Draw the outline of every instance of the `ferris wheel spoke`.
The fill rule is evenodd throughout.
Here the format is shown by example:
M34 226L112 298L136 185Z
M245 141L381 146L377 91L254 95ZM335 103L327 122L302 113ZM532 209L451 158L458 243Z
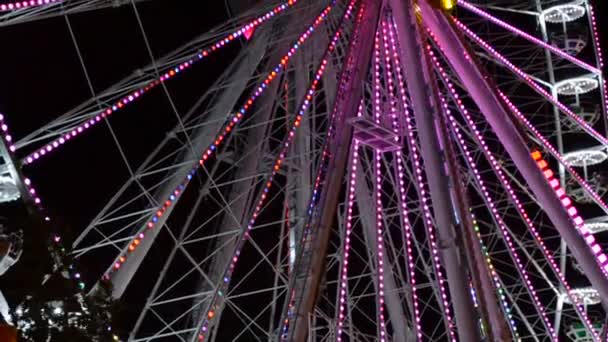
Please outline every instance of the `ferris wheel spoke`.
M522 278L527 279L529 278L524 266L515 249L512 245L511 238L507 228L501 217L497 215L494 211L490 210L492 217L502 234L504 242L508 247L509 254ZM538 315L543 318L543 323L547 329L551 334L552 338L556 340L557 336L545 312L545 308L539 300L535 288L529 280L525 284L529 297L532 298L537 311ZM494 203L485 187L484 183L478 175L480 171L473 165L473 161L470 157L466 159L468 164L473 171L478 188L482 190L482 195L488 208L494 208ZM466 155L468 151L463 141L459 138L458 145L463 151ZM456 136L461 133L453 127L453 131Z
M25 0L20 1L13 1L0 5L0 27L21 24L33 21L56 17L60 16L118 7L130 3L130 0L125 1L105 0ZM150 1L148 0L132 0L137 2ZM17 4L21 5L17 9Z
M534 242L540 242L540 245L536 243L537 247L543 252L548 261L550 268L558 277L558 279L565 288L571 289L565 280L554 261L552 261L552 255L546 248L536 230L529 219L527 219L527 215L521 207L520 212L529 229L534 233ZM511 238L527 258L528 262L534 266L539 274L546 278L546 276L543 270L527 251L525 247L520 240L513 235L513 231L507 228L512 238ZM575 306L578 311L579 318L584 322L587 322L588 331L592 334L589 321L585 313L581 309L581 307ZM549 286L554 289L552 291L559 294L560 293L553 284ZM574 297L570 299L575 303L578 303ZM504 176L500 177L503 181L503 187L505 181ZM518 203L522 203L515 197L513 198ZM509 191L514 197L514 193L511 190ZM505 189L510 189L510 188L507 184ZM570 291L566 294L571 297ZM525 264L523 268L527 268ZM487 192L489 190L482 190ZM478 191L482 191L480 188ZM542 278L540 278L541 282Z

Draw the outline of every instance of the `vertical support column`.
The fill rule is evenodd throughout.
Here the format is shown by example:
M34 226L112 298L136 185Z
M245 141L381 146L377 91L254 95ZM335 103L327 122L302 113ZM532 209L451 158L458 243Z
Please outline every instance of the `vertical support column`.
M595 289L600 293L604 307L608 307L608 280L600 268L592 252L588 247L553 190L548 183L532 158L524 140L507 111L492 90L492 85L487 81L479 68L470 60L474 57L469 51L465 44L444 15L434 9L424 2L420 2L423 21L434 33L445 52L446 58L461 80L467 90L480 109L535 195L543 207L549 218L568 245Z
M477 314L473 305L466 278L467 271L464 262L460 257L454 230L453 206L450 196L450 187L446 172L446 165L435 127L435 116L439 115L440 111L436 103L431 103L433 95L429 93L431 86L429 69L421 43L411 1L389 0L396 24L401 55L402 68L405 74L421 143L421 150L426 169L438 234L441 251L442 262L446 270L449 288L454 309L457 329L461 341L480 341L480 333L476 321Z
M372 49L375 30L377 26L380 4L377 0L364 0L352 35L349 50L341 71L339 86L334 107L335 123L331 130L328 142L330 158L323 187L318 204L319 213L310 224L312 239L307 245L306 250L298 255L302 258L311 258L305 265L303 261L296 261L296 268L290 278L290 291L294 290L296 296L294 312L294 316L289 318L289 329L286 341L305 342L308 331L308 316L314 309L323 273L327 247L330 234L335 217L340 190L343 184L345 171L352 134L352 127L347 123L347 119L355 115L361 97L363 80L367 72ZM306 253L311 256L303 257Z

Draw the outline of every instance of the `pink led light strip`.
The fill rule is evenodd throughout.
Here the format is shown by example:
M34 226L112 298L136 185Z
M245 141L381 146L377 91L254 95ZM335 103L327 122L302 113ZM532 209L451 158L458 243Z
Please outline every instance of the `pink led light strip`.
M152 81L135 91L121 98L114 104L99 112L91 118L75 127L60 137L48 143L39 149L26 156L22 161L26 164L30 164L38 160L44 156L57 149L85 131L121 109L128 104L136 100L149 91L194 65L197 62L205 58L217 50L222 48L246 33L249 32L278 14L282 12L296 4L298 0L289 0L274 8L265 14L251 21L232 33L219 40L208 48L204 49L188 60L172 67L164 72L159 78Z
M62 2L64 0L26 0L22 1L7 3L0 4L0 12L13 11L13 10L29 8L42 6L54 4Z
M493 157L470 115L462 103L457 92L443 68L429 45L427 45L427 49L433 60L442 80L445 84L451 95L457 103L460 110L468 125L475 134L476 139L482 147L483 153L490 162L495 172L501 181L502 185L506 188L520 215L525 221L527 226L532 233L538 246L549 263L553 271L558 277L561 284L567 291L567 293L572 302L577 304L575 307L579 315L590 331L591 324L584 310L576 298L571 293L571 288L558 266L553 259L552 254L545 245L539 233L528 216L494 157ZM447 112L454 131L457 135L477 178L480 185L483 189L483 183L474 166L473 161L456 124L454 117L450 114L446 103L444 101L444 107ZM488 200L493 211L497 210L493 206L490 196ZM513 255L517 258L516 250L513 250ZM535 289L531 288L532 294ZM488 191L483 190L485 194Z
M593 7L589 0L586 3L588 7L590 13L590 19L592 31L592 35L595 47L597 52L599 65L602 69L604 66L603 58L599 36L599 32L597 28L597 23Z
M198 167L203 165L213 154L237 124L241 121L258 97L262 95L269 85L284 69L290 59L304 42L311 36L314 31L325 19L333 7L328 5L315 20L313 24L304 32L276 67L267 76L236 114L231 116L222 131L218 135L215 140L203 153L197 164L191 170L182 182L165 201L161 206L128 246L126 253L120 256L114 264L106 273L104 277L109 278L112 272L118 270L127 259L129 253L135 251L146 235L145 230L155 228L158 221L164 215L166 211L176 203L180 196L195 174Z
M407 202L405 186L405 173L402 156L402 151L395 151L397 172L396 177L399 183L399 193L401 214L402 222L404 229L407 259L407 269L409 272L409 280L412 291L412 302L414 313L414 321L415 331L418 341L422 340L422 333L419 304L416 288L417 286L415 274L415 262L413 254L412 238L413 230L409 220L409 215L407 207ZM398 100L393 97L394 91L394 85L392 72L391 61L395 63L396 74L399 84L404 84L398 60L399 55L397 51L394 31L392 25L387 24L387 20L393 20L389 17L382 20L382 26L384 45L384 51L386 70L390 99L393 132L399 136L399 127L398 110L395 101ZM405 98L402 96L402 107L407 110ZM390 45L387 39L387 30L390 40Z
M550 51L559 56L595 74L601 74L601 71L597 68L576 58L557 48L527 33L522 31L511 25L497 18L482 10L463 0L459 0L458 5L494 23L503 28L508 30L517 35Z
M597 54L597 58L601 69L604 69L604 64L599 35L599 32L597 28L597 24L594 10L592 5L589 0L585 2L589 11L590 17L590 22L592 30L592 36ZM600 77L602 89L602 94L604 102L604 110L608 111L608 86L606 80L600 72ZM605 112L604 115L608 115L608 112ZM608 332L606 335L608 340Z
M581 118L573 112L566 106L556 99L520 69L518 68L486 42L480 38L463 24L454 17L451 17L452 21L468 36L476 42L486 51L499 60L509 69L524 81L538 93L544 97L548 101L558 107L572 120L578 123L585 131L596 139L605 146L608 146L608 139L596 131Z
M544 136L541 135L538 131L510 100L506 96L502 91L498 90L496 91L506 105L510 108L513 113L519 118L541 143L546 150L564 166L567 170L583 188L606 213L608 213L608 206L596 192L591 187L571 166L559 153Z
M384 313L385 296L384 289L384 277L383 236L383 215L382 192L381 186L382 184L382 174L381 170L382 164L382 152L378 150L374 150L374 157L375 162L374 167L375 176L374 189L375 193L376 229L376 239L377 249L376 254L377 290L377 310L379 341L386 342L386 323ZM374 51L374 75L373 79L374 83L374 115L376 124L381 125L381 107L380 103L381 99L380 94L381 85L379 67L380 69L380 44L379 37L380 33L378 29L375 34Z
M435 272L441 296L438 300L442 305L447 319L447 328L451 341L456 342L455 325L452 316L445 286L445 279L441 267L439 254L435 236L433 220L429 205L428 193L424 182L424 178L419 155L417 151L417 146L411 115L405 104L408 102L403 80L399 79L398 88L402 103L404 104L404 113L407 130L407 139L410 155L416 176L417 187L424 215L423 223L424 222L427 233L429 245L432 257L432 262ZM402 75L399 54L394 54L397 75ZM398 51L394 46L393 51ZM392 29L395 30L393 22ZM395 42L395 46L399 43Z
M345 233L342 262L340 271L339 296L338 315L337 324L336 341L341 342L344 322L346 316L345 312L347 303L346 304L346 299L348 288L348 263L350 247L350 236L352 232L352 216L355 199L357 166L358 162L358 157L359 141L355 139L353 143L352 151L350 161L351 163L347 197L348 199L346 211ZM360 105L359 113L361 113L361 107Z

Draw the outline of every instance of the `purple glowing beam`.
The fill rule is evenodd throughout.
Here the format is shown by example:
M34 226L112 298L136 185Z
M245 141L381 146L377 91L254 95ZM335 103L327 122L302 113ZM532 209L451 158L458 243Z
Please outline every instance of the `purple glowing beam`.
M48 5L55 4L62 2L62 0L25 0L23 1L19 1L7 3L0 4L0 12L4 12L16 10L21 9L37 7Z

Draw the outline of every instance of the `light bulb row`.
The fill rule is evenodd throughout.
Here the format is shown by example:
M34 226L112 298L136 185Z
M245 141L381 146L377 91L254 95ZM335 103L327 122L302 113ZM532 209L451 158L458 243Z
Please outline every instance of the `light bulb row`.
M603 56L601 46L599 32L597 26L597 22L593 6L588 0L586 3L589 10L591 26L592 36L597 55L598 62L601 70L603 70L604 66ZM604 110L608 112L608 85L606 81L606 77L600 77L602 84L601 83L604 100ZM604 115L608 115L608 113L604 113ZM602 75L600 71L600 75Z
M418 341L422 341L422 336L421 317L417 292L417 285L415 273L415 263L413 247L413 229L409 220L409 214L407 206L407 197L405 186L405 167L402 157L402 151L395 151L397 172L396 177L399 183L399 193L401 216L404 231L407 260L407 269L409 273L409 280L411 287L415 331ZM397 79L399 85L403 85L404 81L401 72L401 68L393 24L393 18L387 14L387 16L382 22L382 27L385 47L384 52L389 91L391 98L390 104L391 108L393 132L397 135L396 140L400 135L399 118L398 114L399 109L396 103L397 99L393 98L394 90L394 86L391 63L394 62L395 66L395 72ZM403 112L408 111L407 104L405 100L405 91L400 88ZM389 38L387 43L386 36L387 30Z
M501 20L463 0L459 0L458 4L462 7L476 14L521 37L550 51L564 59L565 59L593 73L598 74L602 73L599 69L591 65L572 56L558 48L543 41Z
M11 11L15 10L35 7L53 4L59 3L64 0L24 0L22 1L18 1L7 3L0 4L0 12Z
M451 16L452 21L470 38L476 42L495 58L501 61L505 66L522 79L532 88L550 102L556 106L572 120L579 124L585 131L596 139L605 146L608 146L608 139L596 131L583 119L554 97L533 80L527 74L517 67L497 51L489 44L483 40L457 19Z
M277 6L263 15L242 26L237 30L227 35L209 47L200 51L189 59L170 68L163 73L156 79L152 81L123 97L113 104L104 109L82 123L72 128L66 133L26 156L23 161L27 164L31 164L80 135L86 130L96 125L104 119L123 108L130 103L138 99L144 94L168 80L173 78L199 61L205 58L217 50L222 48L246 33L250 32L260 25L297 3L297 0L290 0Z
M338 291L339 300L336 329L336 341L341 342L344 322L346 316L347 304L346 298L348 294L348 263L350 251L353 215L353 208L355 203L356 181L357 170L359 158L358 154L359 144L358 140L354 139L352 146L352 150L350 160L350 174L347 186L347 201L345 227L345 235L343 244L342 259ZM361 112L362 104L359 108L359 115Z
M604 65L599 33L597 22L594 10L592 5L588 0L586 3L589 9L591 26L592 36L596 50L598 58L598 62L600 66L600 69L603 69Z
M471 214L473 219L474 229L484 255L486 264L489 270L496 290L498 294L499 299L505 313L508 319L511 330L515 338L518 342L520 338L516 323L513 316L510 306L505 295L505 291L503 287L497 272L493 264L489 253L482 239L480 230L478 224L473 214Z
M236 114L232 115L216 137L215 141L202 153L202 156L197 163L188 173L182 182L175 188L171 194L161 205L146 224L138 233L127 247L127 251L117 258L113 265L104 276L108 280L113 273L120 269L122 265L126 262L129 254L136 251L141 242L146 236L145 231L155 229L159 221L172 206L176 203L190 181L194 176L199 166L203 166L212 156L239 122L247 115L249 110L253 105L257 98L263 94L269 85L284 69L290 59L306 40L311 36L314 31L326 18L333 7L328 5L315 20L313 24L306 29L279 63L267 76L263 82L257 87L249 98Z
M542 158L542 154L538 151L534 151L532 154L532 158L536 161L537 165L560 200L561 203L578 230L579 234L583 237L586 243L593 253L599 266L600 266L605 276L608 277L608 257L603 252L601 247L594 237L590 230L584 226L584 221L578 212L571 199L567 195L565 190L561 186L553 171L550 168L547 162Z
M383 223L382 184L382 152L379 150L374 150L374 164L375 182L374 180L375 204L374 206L376 215L375 220L376 252L376 271L377 275L376 279L377 287L376 303L377 309L377 330L379 334L378 339L381 342L386 342L386 322L384 312L385 301L384 282L384 260ZM374 101L374 118L377 125L381 125L381 97L380 93L381 89L380 74L380 29L377 29L375 35L373 56L374 54L374 75L373 79Z
M301 123L303 117L307 112L313 101L315 92L320 83L326 69L329 57L333 52L341 36L341 26L335 33L326 50L312 82L304 98L293 123L282 145L282 147L263 188L242 238L239 242L229 265L224 274L222 283L216 291L212 300L213 303L207 313L199 334L199 340L203 340L207 332L210 321L214 316L214 308L219 307L219 302L222 296L228 289L232 275L239 260L240 254L243 247L255 225L257 219L264 207L273 184L275 176L279 171L289 151L297 130ZM332 8L332 6L328 6L317 19L314 26L316 26L322 22ZM351 0L351 4L345 12L343 18L349 17L353 7L355 0ZM311 26L309 34L312 34L313 26Z
M0 112L0 135L4 140L10 152L15 152L16 148L14 144L14 140L13 138L8 131L9 131L8 126L5 122L4 119L4 115L3 116Z

